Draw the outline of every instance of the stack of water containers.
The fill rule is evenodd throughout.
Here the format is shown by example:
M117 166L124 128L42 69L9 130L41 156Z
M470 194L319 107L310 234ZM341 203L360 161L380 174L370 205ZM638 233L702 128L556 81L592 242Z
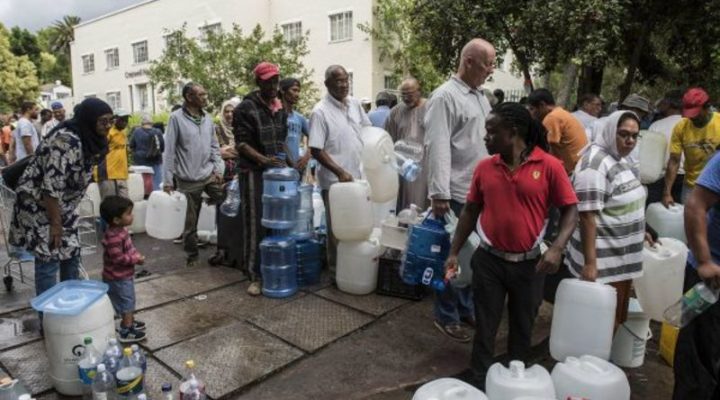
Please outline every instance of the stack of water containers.
M322 264L321 247L321 242L315 238L314 229L314 209L313 202L314 186L307 184L303 184L298 189L300 200L297 212L297 221L292 233L296 243L297 273L297 282L299 286L307 286L315 284L319 282Z
M421 284L429 286L438 291L444 290L446 286L444 278L444 263L448 256L450 248L450 235L445 229L444 222L432 218L429 210L427 215L421 224L411 225L409 229L406 250L402 257L401 272L401 278L406 284L413 285Z
M265 296L275 298L282 298L291 296L298 291L297 276L296 240L289 234L297 225L297 214L300 198L298 191L299 181L299 173L293 168L270 168L263 173L263 194L262 198L263 212L261 222L264 227L271 229L272 233L260 243L260 250L261 270L263 287L262 291ZM278 158L284 158L283 154L278 154Z

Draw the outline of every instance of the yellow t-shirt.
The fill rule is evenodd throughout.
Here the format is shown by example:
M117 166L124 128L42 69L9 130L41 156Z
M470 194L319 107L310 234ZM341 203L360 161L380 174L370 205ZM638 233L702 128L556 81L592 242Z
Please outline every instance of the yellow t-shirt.
M689 118L682 118L675 126L673 130L670 145L670 154L684 154L685 158L684 168L685 170L685 183L690 187L694 187L696 181L705 165L720 144L720 114L713 112L710 122L702 128L697 128Z
M128 174L127 134L125 130L119 130L114 126L110 128L108 135L108 153L100 162L98 166L94 168L94 176L96 181L113 180L128 180Z

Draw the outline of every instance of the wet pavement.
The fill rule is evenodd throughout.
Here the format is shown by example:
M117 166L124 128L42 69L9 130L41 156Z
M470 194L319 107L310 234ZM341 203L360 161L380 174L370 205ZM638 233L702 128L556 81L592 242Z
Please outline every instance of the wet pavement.
M456 343L443 335L432 325L432 303L429 298L419 302L377 295L355 296L339 292L324 274L321 283L304 289L286 300L247 296L246 291L249 284L242 273L234 269L204 265L213 248L201 250L201 267L185 269L181 246L136 234L133 241L148 261L140 268L151 272L150 276L136 280L137 318L146 322L148 339L140 344L149 356L146 386L150 399L160 399L161 383L170 382L176 389L187 359L196 360L198 374L207 382L207 394L214 399L353 399L398 400L411 399L415 389L423 383L436 378L452 375L466 369L472 345ZM21 380L39 400L53 400L61 397L51 387L43 339L39 337L37 314L28 307L34 292L32 281L21 283L16 280L14 292L0 292L0 376L7 374ZM641 368L627 370L633 392L632 399L669 400L672 387L672 370L658 357L659 328L654 324L654 338L649 341L645 363ZM547 346L552 306L543 304L533 337L535 361L550 369L554 364L548 354ZM98 278L102 265L99 253L84 256L83 263L91 278ZM504 322L498 333L497 351L500 355L506 347L507 327ZM32 280L32 264L25 264L25 273Z

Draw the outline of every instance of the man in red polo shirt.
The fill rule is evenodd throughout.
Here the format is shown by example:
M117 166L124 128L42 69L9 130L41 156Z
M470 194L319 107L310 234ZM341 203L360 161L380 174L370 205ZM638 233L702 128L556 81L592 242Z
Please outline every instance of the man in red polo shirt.
M493 110L486 122L487 133L485 140L488 151L493 156L480 161L475 170L464 210L461 215L446 265L449 276L457 272L457 255L475 225L482 242L472 258L474 301L476 312L476 326L470 370L459 376L483 390L487 370L494 361L494 348L495 338L507 296L509 312L508 356L510 360L525 360L531 344L532 327L541 301L545 272L555 272L560 264L562 253L577 223L578 214L576 205L578 201L566 172L559 160L547 153L548 146L544 129L525 108L517 103L503 103ZM559 236L543 254L540 249L551 205L561 210Z

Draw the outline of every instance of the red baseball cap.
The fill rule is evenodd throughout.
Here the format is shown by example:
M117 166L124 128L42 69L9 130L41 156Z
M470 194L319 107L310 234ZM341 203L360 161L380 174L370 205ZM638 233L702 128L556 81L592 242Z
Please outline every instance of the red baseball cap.
M267 80L275 76L279 76L280 70L278 66L269 62L262 62L256 66L253 71L254 75L261 80Z
M683 109L682 116L688 118L693 118L697 117L700 113L705 104L709 101L709 95L701 88L697 87L695 88L691 88L687 90L683 97Z

